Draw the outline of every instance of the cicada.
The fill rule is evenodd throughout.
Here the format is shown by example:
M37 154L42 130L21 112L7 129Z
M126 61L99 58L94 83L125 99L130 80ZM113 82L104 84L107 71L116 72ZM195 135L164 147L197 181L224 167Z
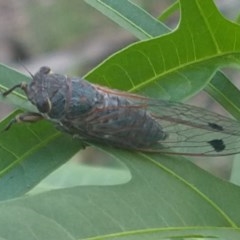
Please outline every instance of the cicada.
M21 88L25 93L29 101L38 108L38 112L27 112L20 115L13 119L6 128L6 130L10 128L14 122L35 122L44 119L51 121L58 129L84 141L96 143L97 142L107 144L115 147L146 152L158 152L170 154L175 154L199 156L221 156L239 153L240 131L240 124L239 122L204 109L176 102L173 102L150 98L121 91L111 89L93 84L81 78L64 76L60 74L52 73L49 67L41 67L39 71L34 75L29 83L24 82L14 86L2 94L6 96L17 88Z

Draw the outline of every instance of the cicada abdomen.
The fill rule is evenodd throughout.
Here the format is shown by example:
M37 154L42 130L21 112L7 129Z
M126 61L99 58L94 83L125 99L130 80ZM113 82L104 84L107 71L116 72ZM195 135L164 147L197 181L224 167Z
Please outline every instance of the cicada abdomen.
M23 89L27 97L37 108L39 112L33 113L24 113L10 123L6 129L9 129L13 122L22 121L34 122L42 119L46 119L53 122L57 128L74 136L83 140L104 143L117 147L142 151L201 156L203 155L214 156L234 154L239 152L240 123L236 121L207 111L203 109L175 102L170 102L148 98L111 89L92 84L80 78L73 78L50 72L50 68L46 67L42 67L32 78L29 84L24 83L16 85L4 93L4 97L17 88Z

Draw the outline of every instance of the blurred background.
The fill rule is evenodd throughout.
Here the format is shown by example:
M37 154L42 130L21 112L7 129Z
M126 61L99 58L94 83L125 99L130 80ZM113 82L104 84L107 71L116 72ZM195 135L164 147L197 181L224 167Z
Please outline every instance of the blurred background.
M48 65L52 67L54 71L63 73L75 71L82 75L95 66L104 58L117 50L122 48L137 39L125 30L83 1L73 0L67 2L63 0L37 0L33 1L29 0L0 0L0 61L5 64L9 65L24 71L22 65L25 65L31 72L35 72L43 65ZM157 18L162 11L175 1L169 0L132 0ZM239 0L215 0L222 12L230 19L235 19L238 15L240 4ZM175 26L178 20L177 14L166 22L170 27Z
M55 71L66 72L76 70L83 74L98 63L102 59L113 52L136 40L133 36L83 1L73 0L67 2L63 0L36 0L38 1L23 0L19 1L15 0L6 1L0 0L0 61L18 68L20 63L24 64L33 72L39 69L39 66L46 65L52 66ZM157 1L152 0L144 1L135 1L135 2L156 16L172 1Z
M0 62L27 74L23 67L24 65L30 72L34 73L43 65L50 66L54 72L82 76L94 67L112 53L137 40L134 36L110 20L95 9L83 1L75 0L68 1L62 0L0 0ZM168 0L134 0L134 2L156 17L174 1ZM237 19L240 7L240 0L214 0L219 8L226 17L230 19ZM227 178L231 167L224 161L212 159L214 167L208 162L204 164L200 162L207 170L211 171L216 175ZM195 97L196 104L206 108L215 107L210 99L203 94ZM0 104L0 118L4 117L11 110L9 106ZM176 26L179 18L177 14L176 14L165 23L172 28ZM92 150L86 155L92 159ZM220 112L223 110L218 108L214 111ZM214 164L217 160L217 166Z

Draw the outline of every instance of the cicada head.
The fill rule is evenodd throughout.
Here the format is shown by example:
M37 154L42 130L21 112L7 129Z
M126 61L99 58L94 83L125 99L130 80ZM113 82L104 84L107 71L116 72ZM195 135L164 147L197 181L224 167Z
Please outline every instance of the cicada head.
M38 109L41 113L47 114L51 114L51 112L55 112L56 108L56 104L59 102L64 101L64 98L62 93L63 91L64 93L66 84L64 84L66 81L66 77L62 75L52 73L50 68L45 66L40 68L40 69L36 74L32 76L32 80L27 86L25 90L26 94L28 98ZM56 110L60 113L62 109L58 109ZM59 105L64 107L64 104Z
M32 80L26 87L25 91L28 98L38 109L41 113L47 113L50 111L51 107L51 102L46 91L48 74L51 72L50 68L46 67L41 67L39 71L34 75L32 76Z

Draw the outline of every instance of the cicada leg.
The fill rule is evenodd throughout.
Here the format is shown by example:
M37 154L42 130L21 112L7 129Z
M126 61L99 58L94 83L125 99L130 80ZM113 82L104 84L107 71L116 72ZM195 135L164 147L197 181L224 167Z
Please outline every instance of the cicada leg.
M5 97L11 93L13 91L18 88L23 89L25 92L26 90L27 84L24 82L21 83L16 85L15 85L1 94Z
M39 113L29 112L28 112L18 115L9 122L9 124L1 131L6 131L10 129L11 128L13 124L17 123L26 122L33 123L39 121L43 119L43 116Z

